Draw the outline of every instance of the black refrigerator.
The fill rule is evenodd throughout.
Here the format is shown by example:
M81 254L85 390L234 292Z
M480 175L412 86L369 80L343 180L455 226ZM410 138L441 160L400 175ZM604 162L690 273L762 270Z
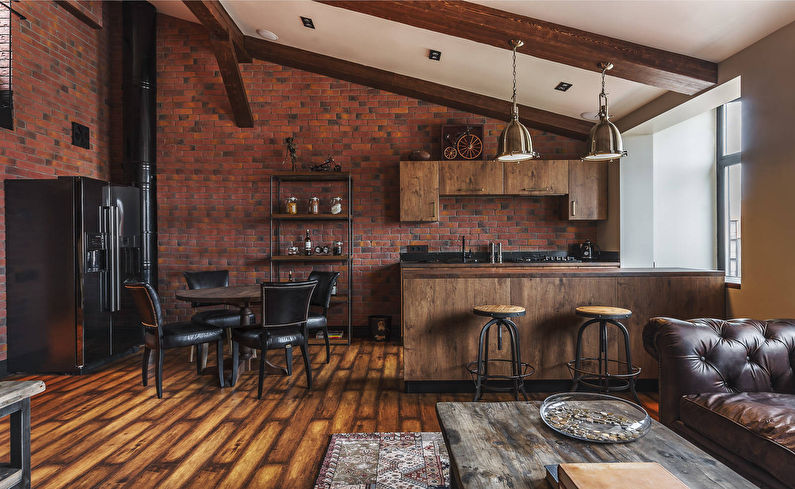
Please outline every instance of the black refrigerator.
M122 354L129 352L142 343L142 333L135 306L123 285L125 281L140 281L142 276L140 207L140 191L137 187L115 186L103 181L82 177L62 177L55 179L5 180L8 371L36 373L82 373L93 369Z

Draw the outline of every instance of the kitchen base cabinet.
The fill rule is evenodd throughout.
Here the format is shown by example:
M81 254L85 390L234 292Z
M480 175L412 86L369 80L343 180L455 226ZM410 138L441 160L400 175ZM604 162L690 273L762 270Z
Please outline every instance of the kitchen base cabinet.
M404 362L404 376L406 380L433 378L455 379L468 378L463 366L465 362L476 360L479 334L488 318L474 315L471 308L478 304L503 304L510 294L509 278L478 278L469 280L452 280L420 279L404 281L403 304L403 334L404 354L413 360Z
M480 331L487 319L473 314L471 309L478 304L510 304L525 307L527 316L514 318L519 331L521 360L534 366L537 372L527 380L570 380L570 375L565 363L574 359L577 330L585 321L575 314L575 307L583 305L606 305L632 309L632 317L622 321L630 333L632 362L642 368L640 379L657 379L657 363L643 348L642 329L651 317L666 316L679 318L724 317L724 277L722 272L675 269L570 268L494 267L458 268L439 266L404 266L402 270L402 320L404 351L404 380L408 382L472 380L464 366L477 358L477 347ZM598 338L594 327L584 338L584 356L597 356ZM618 334L609 328L610 358L620 358ZM493 336L489 351L491 358L506 358L507 344L499 352Z

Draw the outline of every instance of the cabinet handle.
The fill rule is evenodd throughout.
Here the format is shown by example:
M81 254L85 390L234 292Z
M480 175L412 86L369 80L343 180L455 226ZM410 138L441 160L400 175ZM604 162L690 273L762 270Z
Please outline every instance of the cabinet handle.
M572 216L576 216L576 201L572 201L571 205L572 211Z
M437 211L437 205L438 205L436 201L431 202L431 203L433 207L433 211L432 218L434 220L438 220Z
M485 190L484 188L460 188L456 190L460 192L465 191L470 191L481 192Z
M536 188L523 188L522 191L532 192L541 191L551 191L552 189L551 185L546 187Z

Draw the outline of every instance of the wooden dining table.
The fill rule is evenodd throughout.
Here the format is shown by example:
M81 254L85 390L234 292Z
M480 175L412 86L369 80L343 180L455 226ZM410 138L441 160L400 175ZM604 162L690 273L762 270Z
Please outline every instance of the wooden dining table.
M240 326L246 326L250 324L251 305L262 303L261 285L244 285L242 286L232 286L196 289L180 290L176 291L176 298L187 302L209 304L227 305L240 308ZM251 360L256 357L255 350L241 345L239 352L239 374L246 371L251 370ZM287 370L270 362L265 358L266 373L272 373L286 374ZM262 352L263 357L266 352Z

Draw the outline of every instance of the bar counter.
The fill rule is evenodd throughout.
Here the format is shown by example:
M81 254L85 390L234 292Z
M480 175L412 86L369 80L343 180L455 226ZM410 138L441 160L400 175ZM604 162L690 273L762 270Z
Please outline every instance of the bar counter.
M722 271L673 268L625 268L587 264L479 264L402 263L401 268L402 306L401 324L404 346L404 380L411 391L411 384L433 382L444 392L444 382L452 384L470 380L465 364L476 359L478 335L487 318L472 315L472 307L478 304L511 304L526 307L526 316L516 318L521 344L522 360L533 365L537 370L530 380L566 380L571 378L565 362L574 359L577 329L586 320L575 315L575 307L583 305L606 305L630 309L634 316L622 322L630 331L632 362L641 367L640 379L657 379L657 363L642 347L642 329L651 317L660 316L683 318L706 317L725 317L724 275ZM586 356L595 356L598 340L595 334L591 337L586 334L584 340ZM611 358L619 355L617 339L611 330L610 341ZM493 340L490 357L504 357L509 354L506 347L499 353Z

